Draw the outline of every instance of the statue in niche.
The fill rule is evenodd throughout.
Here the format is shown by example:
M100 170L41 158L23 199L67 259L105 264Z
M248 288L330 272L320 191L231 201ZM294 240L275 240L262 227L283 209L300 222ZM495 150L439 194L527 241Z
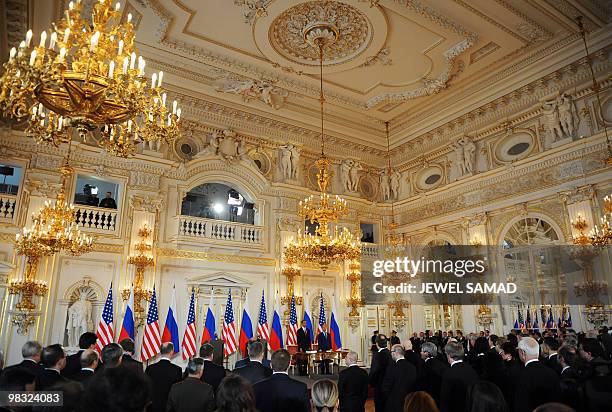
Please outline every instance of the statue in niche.
M465 173L473 173L474 169L476 146L475 143L469 138L467 137L463 140L465 141L464 146L464 167Z
M350 170L350 191L355 192L357 192L358 188L359 178L359 173L363 168L360 163L354 161L352 166Z
M566 138L571 138L575 131L575 122L576 110L575 110L572 97L565 92L555 99L543 102L542 107L542 112L544 120L544 125L549 131L551 135L553 144Z
M84 332L93 331L92 312L92 305L87 299L87 292L82 289L79 295L79 299L74 302L68 309L68 319L67 328L69 346L78 347L79 338Z
M569 137L573 135L575 130L574 121L575 111L571 95L564 93L557 99L557 105L559 113L559 119L561 127L565 134Z
M381 194L383 201L389 200L390 198L390 181L389 176L387 170L383 170L381 173L380 178L380 184Z
M293 179L297 179L298 166L299 164L300 152L298 148L294 146L290 149L291 153L291 178Z
M284 179L297 179L297 174L300 154L299 149L292 144L288 143L284 145L279 147L280 162L279 166Z
M348 192L352 192L351 174L351 170L355 162L351 159L346 159L341 162L340 168L340 173L341 183L344 190Z
M458 138L454 145L455 161L457 171L461 177L462 176L473 173L475 160L476 145L468 136L463 136Z
M399 193L401 176L400 172L396 171L395 171L391 173L389 180L390 195L393 199L397 200L399 196Z

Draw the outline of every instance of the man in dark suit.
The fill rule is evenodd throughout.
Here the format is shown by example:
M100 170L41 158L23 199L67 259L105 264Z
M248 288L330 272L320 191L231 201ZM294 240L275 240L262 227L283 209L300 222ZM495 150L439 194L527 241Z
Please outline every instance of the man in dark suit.
M478 375L470 365L464 361L464 355L465 353L463 345L457 342L449 342L445 348L446 355L450 368L446 370L442 378L440 393L440 408L442 412L463 412L467 410L466 399L467 392L471 385L478 381Z
M317 336L318 352L324 352L331 351L332 349L331 335L329 333L327 329L327 324L325 323L321 326L322 330ZM330 365L333 360L327 359L323 359L320 361L322 370L322 374L331 374L330 369Z
M390 341L391 346L398 344L401 344L400 339L397 335L397 331L393 330L392 330L391 334Z
M290 378L287 373L290 363L291 356L287 350L283 349L279 349L272 354L272 363L273 375L270 377L261 381L254 385L254 390L256 398L256 407L258 411L273 412L310 412L310 405L307 388L306 384Z
M355 351L350 351L344 359L348 367L339 372L338 386L339 392L339 412L365 412L365 404L368 394L368 373L357 365L358 355Z
M150 408L152 412L166 412L166 406L168 402L168 395L173 384L180 381L182 377L182 372L180 367L171 363L174 353L174 347L172 342L165 342L161 345L159 361L148 366L145 372L152 382L152 404Z
M392 412L403 410L404 401L407 395L414 390L417 374L415 366L406 360L404 356L404 348L399 344L392 346L391 352L392 360L386 371L383 381L382 389L386 398L385 411Z
M132 367L136 370L142 372L143 368L142 362L139 361L134 358L135 354L135 345L133 340L129 338L125 338L119 342L119 344L123 350L122 359L122 365L128 367Z
M440 403L440 393L442 378L448 367L448 365L438 359L437 354L438 350L436 345L432 342L426 342L421 345L421 351L420 355L423 360L423 363L419 371L419 376L417 382L417 389L429 393L436 402L439 407Z
M568 346L564 346L559 349L558 354L558 361L561 367L561 373L560 375L561 379L577 379L578 377L574 366L578 355L567 347Z
M79 346L80 350L73 354L68 356L66 360L66 367L61 371L61 375L69 378L81 370L81 365L80 361L83 351L87 349L94 349L97 341L97 337L95 333L89 332L85 332L80 336L79 341Z
M418 336L416 332L415 331L410 339L409 339L412 344L413 349L417 354L420 353L420 349L423 342L422 341Z
M302 320L301 325L297 332L297 337L298 351L303 353L311 350L311 331L307 328L305 320ZM297 362L299 375L303 376L307 376L307 361L303 359L298 359Z
M62 346L58 344L54 344L48 346L43 349L41 356L42 363L45 368L39 376L36 386L36 390L47 390L55 384L67 381L67 379L61 375L61 370L66 366L66 355Z
M18 368L20 369L24 369L35 375L36 379L41 374L44 368L40 363L41 359L42 346L36 341L27 341L22 347L21 353L23 358L22 362L8 367L3 370L2 374L4 375L6 371Z
M116 343L110 343L103 348L101 352L101 358L102 364L98 366L95 372L98 373L103 373L107 369L112 368L116 368L122 364L122 357L123 349Z
M385 411L385 397L383 391L383 382L387 367L392 361L388 348L388 342L385 335L382 334L378 334L376 341L377 352L374 354L371 365L369 375L369 382L374 388L375 393L374 400L376 412L381 412Z
M213 362L214 348L211 344L207 343L200 347L200 352L199 350L200 357L204 359L204 368L203 373L201 379L202 381L211 385L215 393L216 393L218 387L223 378L225 377L226 373L225 369L221 366Z
M248 344L254 342L258 342L262 345L263 349L262 356L262 360L261 362L263 365L271 370L271 365L270 360L266 358L267 354L267 341L259 339L250 339L247 345L247 349L246 354L247 356L239 360L234 364L234 368L237 369L248 365L250 361L249 353L248 348Z
M95 369L97 368L99 361L98 353L93 349L87 349L82 352L80 360L81 369L76 373L72 375L70 379L82 383L85 387L89 381L94 375Z
M175 383L171 388L168 397L167 405L165 411L170 412L188 412L192 411L213 412L215 408L214 392L212 386L206 383L201 381L205 361L201 358L192 358L189 362L186 368L187 376L182 382Z
M552 369L545 366L539 360L539 346L537 341L530 337L522 337L518 344L518 353L521 360L525 366L519 375L515 393L514 406L514 410L518 412L531 411L545 403L557 401L560 390L559 376Z
M558 355L557 353L560 346L559 341L555 338L551 336L548 336L543 339L541 346L541 351L543 364L549 367L555 371L559 376L561 373L561 367L558 361Z
M248 365L235 369L233 373L242 377L252 384L254 384L272 375L272 369L266 367L262 365L263 355L263 346L261 342L256 341L249 343L248 350L250 361Z

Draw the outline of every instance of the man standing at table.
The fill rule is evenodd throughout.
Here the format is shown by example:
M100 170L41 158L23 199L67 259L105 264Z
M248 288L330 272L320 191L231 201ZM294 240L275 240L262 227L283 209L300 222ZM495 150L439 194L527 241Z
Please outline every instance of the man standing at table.
M327 324L325 323L321 326L322 330L317 336L318 352L326 352L332 350L331 336L327 330ZM332 361L331 359L325 359L321 359L322 370L322 374L331 374L330 369L330 365Z
M304 353L307 351L311 350L311 340L310 331L306 325L306 320L302 320L301 325L297 332L297 337L298 351ZM297 359L298 371L299 375L303 376L307 376L307 361L304 359Z

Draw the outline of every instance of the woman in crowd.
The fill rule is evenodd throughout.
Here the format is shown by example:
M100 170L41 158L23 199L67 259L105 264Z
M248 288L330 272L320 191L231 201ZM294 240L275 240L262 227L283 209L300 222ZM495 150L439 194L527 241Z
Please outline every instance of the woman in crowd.
M440 412L434 400L427 392L423 391L417 391L409 394L405 399L403 411L406 412Z
M337 384L333 381L325 379L315 382L311 389L312 407L312 412L336 412L338 405L338 400L339 394Z
M254 392L252 386L244 379L237 375L227 375L221 382L216 393L217 412L257 412Z

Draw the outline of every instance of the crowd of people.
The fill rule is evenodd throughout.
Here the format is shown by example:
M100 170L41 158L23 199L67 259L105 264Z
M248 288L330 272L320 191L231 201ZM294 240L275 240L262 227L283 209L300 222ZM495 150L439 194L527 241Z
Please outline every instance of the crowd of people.
M268 361L264 355L264 343L255 340L248 343L248 357L237 363L232 372L213 362L214 346L207 342L200 347L199 356L189 360L184 370L172 362L175 352L172 342L162 343L157 362L145 366L135 359L134 342L130 339L108 344L98 354L96 334L86 332L79 338L79 352L68 356L59 343L43 347L36 341L26 342L22 348L23 361L4 369L0 378L0 391L60 391L64 394L62 407L40 406L0 407L2 411L45 411L50 410L100 412L196 412L286 412L354 412L365 411L366 400L373 393L375 412L415 411L422 412L608 411L612 404L612 376L611 372L612 336L603 328L598 335L592 337L567 330L538 332L514 331L502 338L486 331L465 336L460 332L423 332L403 341L393 331L391 339L380 333L373 335L372 360L369 371L361 366L356 352L349 350L337 381L325 378L314 381L310 390L304 382L288 375L293 358L286 349L275 350Z

